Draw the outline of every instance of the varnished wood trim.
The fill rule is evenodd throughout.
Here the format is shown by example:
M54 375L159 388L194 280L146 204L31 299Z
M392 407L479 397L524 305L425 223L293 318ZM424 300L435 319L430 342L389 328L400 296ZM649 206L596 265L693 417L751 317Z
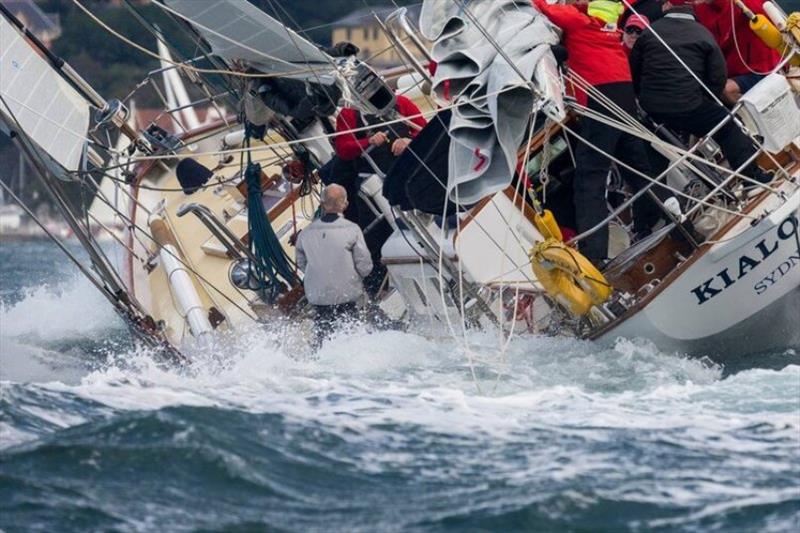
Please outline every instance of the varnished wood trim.
M652 291L647 294L635 305L630 308L622 315L615 320L589 335L588 338L594 340L620 325L632 316L645 307L657 296L668 287L684 272L708 252L714 246L713 242L718 241L737 224L741 221L739 217L734 217L709 239L712 243L702 243L689 258L664 278ZM748 214L763 202L771 193L767 191L763 191L746 206L742 214Z

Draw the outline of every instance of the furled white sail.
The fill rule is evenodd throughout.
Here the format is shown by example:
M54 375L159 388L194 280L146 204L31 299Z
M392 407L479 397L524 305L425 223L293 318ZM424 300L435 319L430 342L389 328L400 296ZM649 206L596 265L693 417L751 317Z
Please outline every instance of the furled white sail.
M0 17L0 103L0 114L12 129L17 129L17 121L24 132L59 164L68 170L78 170L86 140L90 116L89 103L51 67L49 63L34 50L17 30L4 17Z
M168 10L189 21L210 44L214 54L224 59L244 61L252 67L271 73L280 73L300 78L314 77L332 70L330 58L316 46L245 0L161 0Z

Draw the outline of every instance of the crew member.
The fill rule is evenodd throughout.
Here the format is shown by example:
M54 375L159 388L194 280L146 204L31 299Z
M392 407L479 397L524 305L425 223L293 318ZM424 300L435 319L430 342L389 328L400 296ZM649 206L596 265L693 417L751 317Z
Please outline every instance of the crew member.
M640 37L629 57L636 92L641 106L655 120L677 130L691 133L699 137L705 135L728 116L728 110L710 96L721 97L726 83L726 69L723 54L709 31L696 21L692 7L687 0L670 0L665 3L665 16L654 22ZM756 146L732 119L713 135L732 168L737 169L756 152ZM753 162L744 169L744 174L764 182L770 179Z
M416 127L409 126L406 122L397 122L390 124L382 123L394 120L392 116L363 115L355 108L343 108L337 118L336 125L337 134L334 140L336 154L342 161L357 161L358 172L374 172L373 168L363 157L366 152L385 175L397 157L402 153L416 135L418 130L425 126L426 122L419 109L411 100L401 95L396 95L395 110L398 117L407 117Z
M615 25L623 9L621 3L609 0L590 1L585 12L575 5L549 5L543 0L533 0L535 6L563 31L562 42L567 49L569 70L581 77L598 92L631 116L635 116L637 112L628 61L620 43L622 34ZM640 139L601 122L584 116L580 122L580 141L575 151L576 167L574 182L574 197L577 231L581 233L594 227L607 217L608 211L605 195L607 178L612 162L606 154L610 154L645 175L650 175L650 167L644 144ZM596 265L604 262L608 255L608 225L580 242L580 251ZM641 236L647 234L660 215L658 208L649 198L643 198L634 205L634 231ZM575 95L580 104L602 114L609 115L604 105L595 98L578 88ZM631 188L638 190L647 183L645 179L620 166L620 171Z
M737 102L741 96L767 75L772 72L779 63L781 58L778 52L768 47L750 28L748 19L739 8L735 6L731 0L696 0L695 5L696 19L711 32L723 52L727 69L727 79L723 93L724 101L731 105ZM748 9L757 14L763 14L764 0L742 0Z
M665 0L637 0L625 2L626 7L618 22L619 26L623 28L627 26L627 22L629 18L635 15L640 15L645 17L651 21L655 21L663 16L663 10L662 6Z
M333 168L333 181L345 187L354 204L346 213L348 219L355 222L362 228L368 228L375 219L375 214L357 197L361 183L360 174L375 174L374 163L384 175L388 173L398 156L402 154L420 129L427 123L417 106L409 99L401 95L396 95L394 109L382 116L364 115L354 108L343 108L337 118L336 125L337 134L334 140L337 159ZM365 281L366 290L371 297L375 297L380 291L387 272L386 268L380 261L382 247L393 231L388 222L384 220L372 226L366 235L366 241L376 267L372 273ZM400 117L407 117L412 126L404 122L392 122Z
M348 204L347 191L339 185L332 184L325 187L321 194L321 217L315 220L299 234L296 244L296 262L299 269L305 273L303 280L306 298L314 306L316 317L314 347L319 348L324 340L342 323L355 320L358 316L358 301L364 293L362 280L373 270L373 264L360 227L341 216Z
M624 52L629 55L632 49L642 32L649 26L650 22L646 16L640 15L632 15L626 20L624 27L622 39Z

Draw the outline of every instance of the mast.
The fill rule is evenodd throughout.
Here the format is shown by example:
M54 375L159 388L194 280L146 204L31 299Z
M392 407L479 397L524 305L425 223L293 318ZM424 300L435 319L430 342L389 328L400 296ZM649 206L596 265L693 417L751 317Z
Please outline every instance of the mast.
M4 74L0 94L0 118L19 150L22 158L27 159L46 192L89 257L91 269L79 263L78 268L101 292L141 339L151 346L164 346L164 341L152 319L132 296L105 253L93 238L89 226L68 202L64 187L65 182L73 182L85 187L83 179L73 174L83 170L83 154L93 150L87 150L90 105L107 111L109 107L104 99L64 61L53 54L0 3L4 59L0 66ZM61 114L56 117L44 115L43 103L51 106L55 104ZM135 142L137 136L134 129L123 123L120 131ZM10 194L26 212L32 213L11 190ZM52 235L46 232L64 250L64 246ZM169 351L174 357L182 357L174 350ZM115 123L123 116L115 113ZM90 159L100 156L89 153ZM49 128L38 127L44 122ZM37 225L42 223L32 216ZM79 261L69 254L72 261Z

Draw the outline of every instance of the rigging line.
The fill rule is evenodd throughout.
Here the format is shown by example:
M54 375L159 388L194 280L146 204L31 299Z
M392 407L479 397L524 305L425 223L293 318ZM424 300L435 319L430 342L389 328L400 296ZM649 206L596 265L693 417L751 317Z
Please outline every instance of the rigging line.
M145 264L147 260L140 256L118 236L114 230L108 227L95 216L88 211L87 212L87 216L121 246L129 253L138 260L141 264Z
M116 309L120 309L122 304L115 294L111 292L107 286L97 277L98 275L87 268L45 225L35 214L13 191L13 190L0 179L0 185L9 195L56 245L92 284L109 298Z
M196 67L167 59L129 39L112 28L95 15L78 0L72 0L75 5L96 23L113 36L130 46L155 59L171 64L176 67L193 71L199 74L214 74L227 75L244 78L260 78L277 77L298 74L304 74L308 72L306 69L300 69L278 73L251 73L219 69L208 69ZM161 7L163 7L157 1L152 4ZM184 16L179 17L186 20Z
M577 73L570 69L567 76L569 79L570 83L582 89L609 112L618 117L623 121L627 122L629 126L643 130L647 129L637 118L630 114L622 108L615 102Z
M649 21L646 25L648 29L670 53L689 74L697 81L702 89L711 96L713 100L725 110L732 120L736 120L736 116L729 110L719 98L678 55L673 49L669 47L662 37L652 27L652 25ZM785 176L788 177L788 173L784 172L781 166L772 154L768 152L759 140L750 131L745 128L740 128L758 148L762 153L766 154L774 165L782 170ZM621 0L634 14L640 15L639 13L629 0Z
M464 286L463 263L459 258L458 263L458 276L459 298L460 315L461 319L462 332L464 340L464 345L467 350L468 360L471 374L479 394L483 394L477 378L473 361L473 351L467 338L466 312L464 298ZM460 204L459 188L455 187L456 199L456 203ZM457 220L457 227L455 231L458 231L460 223ZM440 257L443 252L443 248L440 248ZM475 305L479 305L476 301Z
M317 140L330 139L339 135L363 132L376 127L392 125L428 115L432 115L434 111L428 111L406 116L398 119L392 119L380 121L375 124L357 128L353 128L339 132L328 133L291 140L272 143L273 146L288 147L300 143ZM190 155L174 154L148 155L131 158L134 162L141 161L188 157L215 156L219 155L236 154L249 151L256 152L269 149L269 147L262 146L248 149L244 148L196 153ZM473 98L439 107L438 111L450 109L465 105L469 105L486 99L492 96L517 89L517 86L510 86Z
M517 198L521 196L520 212L525 219L525 197L520 195L519 191L520 187L524 188L524 178L525 172L530 156L533 133L538 115L538 109L529 120L529 124L528 128L529 132L526 144L525 154L522 162L520 175L515 189L514 198L511 203L515 208ZM508 336L501 348L501 358L504 362L506 353L514 333L517 315L516 309L519 296L519 284L516 283L511 328ZM506 224L506 234L511 233L510 225ZM523 276L535 287L535 283L528 278L524 273ZM544 127L546 132L550 132L546 121ZM502 295L503 287L501 284L501 294L500 298L502 303ZM502 327L500 333L502 339ZM498 385L496 381L495 388ZM498 207L498 213L500 212Z
M622 128L614 121L587 108L576 106L572 108L586 116L644 140L655 146L665 148L680 156L681 163L685 164L693 171L702 177L704 181L709 181L703 172L685 160L690 159L699 162L728 176L735 176L744 182L779 196L778 190L767 183L760 182L733 169L728 168L690 151L694 148L686 150L669 143L656 137L651 133L646 136L639 135L634 132ZM660 183L659 187L672 191L677 191L665 183ZM674 164L664 171L656 179L666 176L666 173L674 168ZM717 183L710 182L713 187Z
M163 251L171 256L200 280L220 294L224 298L246 316L257 323L259 322L257 318L249 313L236 302L213 284L182 259L165 247L158 243L149 231L144 229L128 216L116 210L119 215L127 224L131 231L136 235L136 230L142 234L154 244L159 251ZM101 201L107 204L110 208L115 209L104 198L99 197ZM236 287L232 285L241 296L247 300L246 296ZM137 238L141 246L147 251L147 245Z
M157 124L160 118L161 118L166 114L171 121L176 125L178 129L183 130L183 135L189 134L187 128L183 125L182 121L177 118L174 113L170 111L170 106L167 99L158 85L153 78L148 78L151 86L163 104L164 110L152 120L152 123ZM165 84L165 88L170 91L169 86Z
M735 12L736 8L734 0L729 0L730 6L731 31L733 38L735 48L739 59L748 71L761 76L765 76L777 71L777 68L764 72L758 71L752 68L742 55L741 49L738 40L735 19ZM776 67L777 67L788 57L794 53L792 47L786 46L784 50L784 54L781 54L781 60Z
M647 180L657 185L661 183L657 178L653 178L637 170L623 162L614 156L604 152L594 144L590 142L581 136L574 130L566 125L562 124L563 128L574 136L579 140L596 151L603 154L609 159L618 165ZM755 219L752 215L726 209L701 199L697 199L692 196L677 190L673 188L672 192L687 199L691 200L710 208L719 210L735 216L746 217L744 218Z
M507 364L507 351L513 337L517 319L517 308L521 283L514 283L514 296L512 302L512 318L508 336L503 340L503 294L507 285L506 276L501 276L498 294L499 302L500 326L498 330L498 337L500 344L499 362L501 366ZM517 198L521 197L522 201L520 209L524 218L525 197L519 194L520 187L524 188L524 182L522 175L528 163L533 132L539 111L535 111L528 127L529 132L524 156L521 165L522 171L514 190L512 205L517 208ZM509 224L496 204L491 200L498 213L505 223L504 242L504 251L506 246L509 233L513 233ZM496 392L502 373L498 371L492 387L492 395ZM522 272L521 267L517 267L512 272L520 271L530 284L535 287L534 282L529 279L526 274ZM502 261L501 266L505 265L505 256ZM519 238L515 236L519 243Z
M199 190L204 190L231 183L236 181L242 179L242 175L236 174L228 178L221 179L202 185L195 187ZM117 183L130 185L125 179L114 176L101 169L95 169L97 170L77 171L76 174L85 174L90 175L97 173ZM161 192L184 192L184 188L171 188L150 186L139 184L138 187L145 190ZM267 165L271 166L276 163L278 158L272 157L273 158L258 159L253 161L266 161ZM224 168L235 166L232 164L224 164ZM109 170L115 167L108 167Z
M696 154L692 152L692 148L684 149L661 139L651 132L641 132L627 128L623 124L612 119L601 113L599 113L581 105L576 104L571 107L580 115L601 122L618 130L636 137L652 145L666 149L675 155L683 156L683 159L692 159L711 167L726 173L732 173L733 170L720 165L713 161ZM710 181L701 171L684 160L684 162L687 166L699 174L706 181ZM747 176L741 176L746 179L751 180ZM765 187L767 185L756 182Z
M643 126L626 112L619 108L619 115L624 119L630 116L636 129L624 129L621 123L616 123L611 118L580 104L573 104L572 108L580 113L593 119L635 136L648 142L652 145L665 148L679 155L683 155L691 159L695 160L726 174L735 175L743 181L776 194L776 190L748 176L735 172L735 169L729 169L699 155L687 151L675 146L660 138ZM607 99L611 105L617 106L601 93L578 75L571 73L577 79L582 80L574 85L586 84L582 87L587 93ZM705 174L695 166L684 161L686 165L703 179L707 181Z

